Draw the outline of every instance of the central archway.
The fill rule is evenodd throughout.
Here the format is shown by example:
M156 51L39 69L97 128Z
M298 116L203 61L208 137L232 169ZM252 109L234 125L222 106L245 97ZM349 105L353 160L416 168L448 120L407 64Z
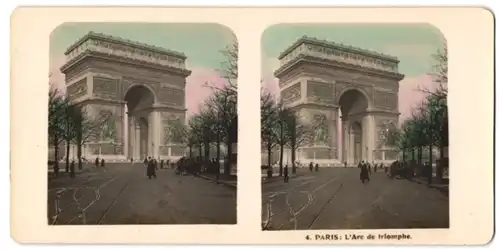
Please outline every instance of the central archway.
M339 106L340 116L342 123L342 133L338 136L340 137L339 141L342 154L341 155L342 159L341 160L350 164L355 164L361 161L366 161L368 158L368 145L366 135L366 129L367 125L364 119L369 108L369 101L367 95L361 90L354 88L343 91L340 95L338 103Z
M126 103L126 120L128 125L125 129L130 141L126 142L127 150L126 156L130 159L140 160L153 155L153 147L151 137L151 128L150 113L155 103L155 96L153 90L144 85L134 85L128 89L124 96L124 100Z

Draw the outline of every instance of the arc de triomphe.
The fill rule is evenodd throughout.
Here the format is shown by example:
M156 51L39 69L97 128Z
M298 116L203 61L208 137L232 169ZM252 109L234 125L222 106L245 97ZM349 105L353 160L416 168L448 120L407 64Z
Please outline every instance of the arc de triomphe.
M68 97L74 102L83 105L90 116L108 116L112 118L105 125L97 138L85 144L83 156L89 159L98 157L110 160L140 160L148 156L165 159L180 158L184 153L184 148L178 143L170 141L165 134L174 122L185 123L185 90L186 78L191 73L185 66L186 56L182 53L98 33L90 32L66 50L66 63L61 67L61 71L65 76Z
M303 163L314 162L325 165L334 164L340 164L346 161L350 164L355 164L362 160L372 162L388 162L397 159L397 151L386 143L386 139L391 126L397 126L399 114L398 109L398 100L399 82L404 76L398 72L399 60L394 57L362 49L308 37L302 37L289 47L279 56L280 66L274 73L278 79L282 98L286 106L295 110L305 122L309 123L314 129L314 134L312 142L301 146L297 151L297 161Z

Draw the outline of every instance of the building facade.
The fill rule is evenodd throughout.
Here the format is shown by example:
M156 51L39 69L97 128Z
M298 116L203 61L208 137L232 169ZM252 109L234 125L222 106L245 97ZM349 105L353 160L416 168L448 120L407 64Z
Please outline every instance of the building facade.
M398 102L399 82L404 76L398 72L399 60L394 57L362 49L308 37L302 37L289 47L279 56L280 66L275 72L275 76L279 79L281 97L286 106L296 111L305 122L310 124L314 129L314 135L312 141L306 145L302 145L297 151L297 161L303 163L314 162L325 165L335 165L344 163L355 164L360 161L379 162L388 162L397 159L398 151L392 146L387 145L387 139L390 128L398 125Z
M164 159L175 159L185 155L185 148L178 139L169 136L172 127L185 123L186 110L185 105L185 92L186 78L191 72L186 69L186 56L182 53L94 32L90 32L66 50L66 63L61 67L61 71L65 76L68 96L72 102L80 104L85 107L87 114L92 117L110 117L100 130L98 136L85 143L83 156L88 159L98 157L111 160L118 160L143 159L148 156Z

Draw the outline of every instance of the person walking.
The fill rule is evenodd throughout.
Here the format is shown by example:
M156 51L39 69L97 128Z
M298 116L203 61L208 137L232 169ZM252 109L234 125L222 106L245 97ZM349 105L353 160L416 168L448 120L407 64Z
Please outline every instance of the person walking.
M361 168L360 173L360 179L362 183L366 183L364 182L367 181L369 182L370 180L368 169L368 168L367 164L362 164L360 168Z
M284 170L284 182L287 183L288 183L289 179L289 176L288 165L285 165Z

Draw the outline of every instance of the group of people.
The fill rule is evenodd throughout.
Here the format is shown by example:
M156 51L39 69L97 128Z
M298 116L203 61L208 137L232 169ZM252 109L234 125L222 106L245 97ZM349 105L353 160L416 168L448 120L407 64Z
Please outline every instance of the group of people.
M373 163L373 168L369 162L361 161L360 161L358 165L358 168L360 168L360 179L362 183L369 182L370 180L370 176L372 173L372 167L373 169L373 171L377 173L378 169L385 169L386 173L387 172L387 168L386 167L385 168L383 163L377 164Z
M420 165L415 162L409 163L405 161L396 161L391 164L390 171L390 177L394 177L398 176L402 178L411 179L417 176L421 176L427 178L429 184L433 183L432 182L433 170L431 164L428 162L426 162L422 165Z

